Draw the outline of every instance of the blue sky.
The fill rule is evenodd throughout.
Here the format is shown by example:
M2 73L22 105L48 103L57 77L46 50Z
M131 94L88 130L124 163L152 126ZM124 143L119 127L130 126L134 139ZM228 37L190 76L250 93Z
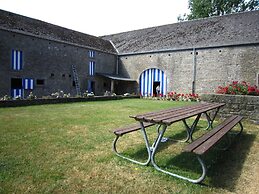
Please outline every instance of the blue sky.
M188 0L72 0L0 0L0 9L1 9L30 17L68 28L92 35L98 36L122 32L161 25L173 23L177 22L177 16L180 14L188 13Z

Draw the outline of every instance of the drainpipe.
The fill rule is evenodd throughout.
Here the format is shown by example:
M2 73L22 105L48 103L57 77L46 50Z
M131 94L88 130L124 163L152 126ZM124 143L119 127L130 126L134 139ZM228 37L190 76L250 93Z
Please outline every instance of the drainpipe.
M192 94L195 94L196 80L196 50L197 49L193 48L193 73L192 88Z
M120 74L119 73L119 56L117 54L116 65L116 75Z

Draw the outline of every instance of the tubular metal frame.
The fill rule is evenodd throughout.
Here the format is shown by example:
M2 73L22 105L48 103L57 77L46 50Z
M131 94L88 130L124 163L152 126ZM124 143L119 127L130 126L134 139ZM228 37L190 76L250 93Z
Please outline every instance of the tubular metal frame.
M213 116L211 118L207 112L204 113L206 117L208 124L207 128L204 130L208 130L210 127L212 130L213 126L213 123L215 119L220 108L221 107L217 108Z
M205 178L207 173L207 170L206 165L201 156L196 154L197 159L201 167L202 172L200 176L196 179L189 178L181 175L170 172L159 167L155 160L155 155L160 144L164 134L168 126L165 124L159 124L157 127L157 137L154 141L154 143L150 146L149 140L146 132L146 128L144 126L143 121L139 121L139 122L141 126L141 132L143 136L148 155L146 162L140 162L138 161L125 156L119 153L116 148L116 144L120 136L116 136L116 137L113 142L113 150L116 154L118 156L137 164L144 165L148 165L150 162L154 167L155 169L159 171L174 177L189 181L189 182L197 184L197 183L201 183ZM205 114L208 122L208 126L206 130L213 127L212 125L214 121L219 110L219 108L217 108L217 109L212 117L209 116L207 112L198 114L191 126L188 125L185 119L182 120L184 124L187 131L187 135L186 142L190 140L193 141L192 135L198 123L201 116L201 114ZM236 135L240 135L241 134L243 130L243 126L240 120L239 124L241 129L240 132L236 133Z

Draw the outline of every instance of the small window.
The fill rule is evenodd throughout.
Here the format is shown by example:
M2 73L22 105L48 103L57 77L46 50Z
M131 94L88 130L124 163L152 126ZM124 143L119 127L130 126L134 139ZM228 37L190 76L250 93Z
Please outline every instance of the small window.
M37 79L36 82L37 85L44 85L45 84L45 80L43 79Z
M75 87L75 81L72 81L72 86Z
M23 85L22 80L21 78L20 78L11 78L11 88L14 89L22 89L22 83Z
M90 51L89 49L88 54L90 58L95 58L95 51L91 50Z
M65 74L62 74L62 77L65 77Z
M69 76L70 79L72 77L70 73Z
M54 73L51 73L51 77L54 77Z
M259 73L257 73L256 81L257 85L258 88L259 86Z
M22 70L23 66L23 52L19 50L14 50L13 48L12 53L12 60L11 58L12 64L12 69L15 70Z

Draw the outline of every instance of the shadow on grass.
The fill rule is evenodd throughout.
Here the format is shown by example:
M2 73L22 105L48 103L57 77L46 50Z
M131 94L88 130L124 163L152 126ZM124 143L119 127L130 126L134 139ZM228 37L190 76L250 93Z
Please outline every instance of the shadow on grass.
M178 132L179 130L177 131L178 133L176 133L170 134L170 131L173 131L173 125L171 130L170 127L167 131L167 134L165 136L169 138L170 140L175 141L184 141L187 137L187 129L186 131L185 126L182 126L182 128L181 132L179 132ZM201 134L203 134L207 132L205 125L197 125L193 134L193 138L195 139L201 136ZM199 134L198 136L195 134Z
M215 187L223 188L228 190L231 191L235 188L236 182L240 175L241 174L243 165L251 148L254 141L256 137L256 135L243 133L240 137L236 138L229 149L221 154L217 159L216 163L212 164L211 169L212 170L209 169L208 177L212 178L211 179L210 184L211 185Z
M251 147L257 135L243 133L239 136L233 139L231 146L225 151L217 149L212 149L201 158L203 158L208 170L207 172L207 176L202 184L206 186L222 188L231 191L233 191L235 187L237 179L238 179L242 171L242 168ZM175 156L165 159L161 159L161 155L155 158L159 161L158 163L161 168L166 169L180 175L196 179L201 175L201 167L198 162L197 157L193 154L181 152L181 153ZM167 145L161 144L163 145L158 149L163 150ZM221 147L220 144L224 143L222 142L215 147L217 148Z
M166 142L160 144L158 150L158 152L163 151L161 150L166 149L169 147L173 144L179 143L179 141L183 141L185 140L187 136L187 132L184 125L182 125L182 129L180 133L178 129L175 133L173 125L172 128L168 128L165 137L169 138L170 139ZM144 143L144 139L142 145L138 145L132 149L126 150L125 149L122 153L126 156L133 159L144 162L148 157L147 150ZM205 133L208 131L204 130L207 127L203 127L206 125L198 125L195 130L195 131L193 135L195 140L195 133L199 133L198 137L202 135L199 134L203 133ZM150 142L148 143L153 143L154 138L153 140L149 139ZM125 142L128 140L121 140ZM171 134L171 131L173 131L173 134ZM183 146L184 144L183 142L183 144L181 143Z

